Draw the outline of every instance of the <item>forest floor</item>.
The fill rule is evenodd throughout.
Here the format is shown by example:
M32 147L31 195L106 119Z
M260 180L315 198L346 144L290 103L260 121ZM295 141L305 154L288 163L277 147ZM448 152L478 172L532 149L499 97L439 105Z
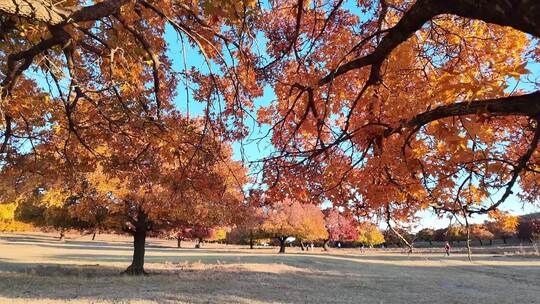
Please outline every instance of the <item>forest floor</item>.
M241 246L207 244L201 249L193 249L193 243L184 243L187 248L178 249L174 240L149 239L146 254L146 270L150 272L150 276L134 277L119 275L130 263L132 251L130 239L123 236L98 235L94 242L90 236L71 236L64 242L59 242L55 235L39 233L0 234L0 303L491 303L540 303L540 256L508 256L492 248L473 255L473 262L468 261L466 255L457 253L445 258L440 249L408 255L404 253L373 250L362 253L357 249L335 249L326 254L318 248L305 254L297 248L287 248L288 254L282 255L276 254L278 248L266 247L251 250Z

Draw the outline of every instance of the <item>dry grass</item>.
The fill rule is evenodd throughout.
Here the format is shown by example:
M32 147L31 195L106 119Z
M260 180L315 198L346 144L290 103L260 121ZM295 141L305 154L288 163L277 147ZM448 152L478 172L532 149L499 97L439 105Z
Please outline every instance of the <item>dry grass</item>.
M249 250L239 246L209 245L202 249L175 249L175 241L149 240L146 268L153 274L146 277L131 277L118 275L130 262L131 246L128 238L117 236L99 236L95 242L86 237L73 237L63 244L49 234L29 234L0 234L0 302L5 303L268 303L526 303L540 303L540 258L486 254L475 255L473 263L467 262L465 255L454 255L447 259L440 253L420 253L412 255L374 251L362 255L356 250L335 250L329 254L318 251L306 254L292 247L287 255L277 255L275 248Z

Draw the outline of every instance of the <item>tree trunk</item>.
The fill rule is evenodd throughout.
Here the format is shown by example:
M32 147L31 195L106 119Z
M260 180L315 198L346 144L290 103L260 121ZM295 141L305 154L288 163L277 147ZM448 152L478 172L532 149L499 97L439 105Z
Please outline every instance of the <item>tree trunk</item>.
M433 246L432 241L433 240L429 240L430 247L432 247Z
M299 241L300 245L302 251L305 251L306 248L305 247L302 240Z
M92 238L92 241L94 241L96 236L97 230L94 230Z
M494 241L490 239L489 242L490 240L490 244L488 245L492 246L493 242Z
M145 244L146 238L146 232L147 232L145 228L141 228L136 230L133 234L134 240L134 247L132 264L126 269L124 273L130 275L145 275L147 274L144 269Z
M325 239L323 243L323 250L325 251L329 251L329 245L328 247L330 240L331 239Z
M502 237L503 243L506 244L507 244L506 237Z
M279 252L280 254L284 254L285 252L285 244L286 246L285 242L287 238L288 237L278 237L278 238L280 244L280 248Z
M470 227L467 214L465 211L464 207L462 207L463 213L464 218L466 226L466 241L468 260L471 261L472 261L472 252L470 238Z
M483 243L481 239L479 241L481 246L483 246Z
M202 246L202 242L203 242L202 238L199 238L197 244L196 243L195 248L201 248Z
M147 275L144 269L145 244L146 240L147 232L151 227L151 223L148 219L147 215L139 205L137 215L133 219L132 217L130 221L133 226L127 230L133 235L134 240L133 253L133 257L131 265L122 273L129 275Z
M181 244L182 240L180 237L177 237L177 248L181 248Z
M253 231L250 231L250 249L254 249L254 240Z
M59 230L61 231L60 232L59 241L64 242L65 240L65 232L63 228Z

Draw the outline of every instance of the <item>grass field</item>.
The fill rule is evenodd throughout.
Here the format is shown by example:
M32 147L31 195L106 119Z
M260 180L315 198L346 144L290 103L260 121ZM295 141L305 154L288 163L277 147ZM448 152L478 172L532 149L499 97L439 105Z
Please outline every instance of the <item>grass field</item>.
M357 250L345 249L324 253L319 249L305 254L295 248L288 248L289 254L277 255L275 247L250 250L239 246L209 245L202 249L175 249L175 241L149 239L146 258L146 269L153 274L145 277L129 277L118 274L129 264L132 253L130 239L119 236L100 236L93 242L89 236L82 237L74 236L65 242L59 242L53 234L0 234L0 302L7 303L309 303L540 303L540 257L505 256L497 254L477 254L471 264L462 253L444 257L442 253L416 253L412 255L372 251L362 254Z

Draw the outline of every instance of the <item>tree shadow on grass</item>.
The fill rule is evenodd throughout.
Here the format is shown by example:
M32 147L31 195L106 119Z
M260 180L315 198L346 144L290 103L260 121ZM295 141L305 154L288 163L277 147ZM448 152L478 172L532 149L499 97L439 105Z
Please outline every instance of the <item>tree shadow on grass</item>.
M157 270L150 268L151 275L146 277L131 277L119 275L121 268L108 266L97 266L90 262L86 265L69 265L22 263L0 260L0 296L8 299L19 298L29 300L63 300L82 299L88 301L120 301L143 300L165 303L187 302L192 303L252 303L257 301L264 303L458 303L512 303L516 301L509 292L516 292L521 303L535 303L540 293L540 288L534 285L535 281L518 280L513 273L494 275L482 267L473 271L456 267L411 267L353 263L349 260L333 260L297 255L275 255L275 257L242 256L239 260L232 256L222 257L218 260L196 256L181 256L181 262L205 264L199 269L173 265L166 269ZM103 255L88 255L87 260L103 261ZM245 267L227 268L228 263ZM249 267L250 262L264 268ZM151 256L148 266L154 265ZM82 255L68 258L82 258ZM291 266L287 268L280 264Z
M279 263L293 266L304 267L315 265L311 259L318 256L293 255L267 254L259 255L240 255L230 254L222 255L212 252L212 255L204 255L204 253L198 252L195 254L190 254L183 252L178 255L162 255L148 254L152 251L147 251L145 258L145 263L196 263L200 262L206 264L241 263ZM68 260L84 261L90 263L97 261L108 263L126 263L126 268L131 260L132 254L107 255L103 254L62 254L49 257L59 262Z
M55 237L47 235L27 235L9 234L5 234L0 236L0 240L5 241L11 243L50 243L58 240L58 237Z
M311 286L329 278L333 285L343 279L341 275L316 273L308 271L292 271L288 273L276 273L261 271L198 269L171 269L152 271L150 276L134 277L119 275L121 268L90 265L25 264L9 265L5 262L0 262L0 297L49 300L63 300L84 299L92 301L116 301L149 300L174 303L181 301L192 303L237 303L241 302L250 303L256 301L265 303L286 302L298 302L300 298L315 303L320 300L311 295ZM300 286L293 282L304 282Z
M52 248L74 250L94 250L98 251L121 250L131 251L133 247L133 243L130 241L83 241L68 239L64 241L60 241L56 238L48 236L32 235L26 235L22 236L18 235L5 235L0 237L1 240L11 245L34 246L48 248ZM246 253L245 251L230 249L223 249L187 248L178 248L174 246L166 246L152 243L150 240L145 247L149 250L164 252L183 252L212 253L218 254L225 253Z
M322 265L314 265L297 255L268 261L254 260L250 257L240 263L256 262L261 263L280 262L294 266L294 270L275 273L271 271L218 268L154 270L149 277L130 277L119 275L121 268L90 265L66 265L0 262L0 297L11 299L17 298L29 300L64 300L109 301L113 302L138 300L155 301L162 303L188 302L193 303L348 303L511 303L515 301L509 290L519 293L519 302L534 303L540 289L534 289L527 283L483 275L457 272L441 275L442 267L435 267L426 272L412 267L371 265L352 266L345 261L327 261ZM267 267L277 267L275 263Z
M102 300L111 301L145 300L166 303L188 302L193 303L251 303L256 301L264 303L280 302L289 303L514 303L535 303L540 296L540 268L534 259L529 259L522 265L512 265L486 266L460 263L467 258L463 255L454 255L448 258L438 255L405 255L395 254L365 255L341 254L338 250L328 253L295 253L282 255L269 253L213 249L182 249L147 246L147 268L152 275L145 277L129 277L118 275L131 262L131 242L119 242L69 241L65 243L55 243L52 238L21 237L20 242L9 250L17 250L17 245L27 243L32 245L69 249L100 250L96 252L81 253L69 250L59 251L66 254L48 255L47 258L62 264L17 263L12 260L0 259L0 297L22 299L26 301L84 299L89 302ZM493 257L477 256L474 261L493 261ZM199 267L184 267L185 264L203 264ZM71 261L86 265L65 265ZM104 250L116 251L112 255ZM509 258L496 258L503 261ZM242 265L237 270L235 265ZM259 267L266 267L264 272Z
M525 263L529 263L540 262L540 257L528 256L523 257L518 255L506 255L499 253L477 253L472 255L472 263L469 262L468 257L466 253L454 253L449 256L445 254L433 253L396 254L360 254L356 255L350 254L340 254L336 252L332 252L325 254L317 254L316 256L323 258L331 258L350 260L361 262L375 263L379 262L387 264L394 262L405 262L410 263L414 266L422 266L414 262L422 263L423 262L463 262L471 266L475 266L479 263L490 263L502 261L521 261ZM504 267L504 264L500 264L499 267ZM539 267L531 265L527 267Z

